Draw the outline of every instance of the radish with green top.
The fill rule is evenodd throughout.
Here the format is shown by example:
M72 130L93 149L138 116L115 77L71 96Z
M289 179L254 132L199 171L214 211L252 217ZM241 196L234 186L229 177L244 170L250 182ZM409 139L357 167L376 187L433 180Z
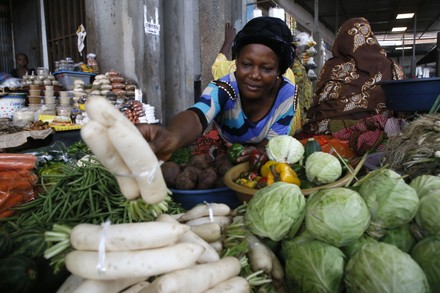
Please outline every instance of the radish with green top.
M170 192L167 187L160 167L159 161L146 140L138 130L123 113L116 109L112 104L102 97L97 96L87 100L86 105L86 111L91 120L99 123L107 128L108 136L113 146L117 151L130 171L130 175L136 180L143 200L149 204L156 204L164 200Z
M230 214L230 208L228 205L221 203L209 203L207 204L200 204L195 206L182 215L179 219L179 222L185 222L205 216L226 216Z
M207 216L206 217L202 217L198 218L185 222L185 224L192 226L205 224L210 223L216 223L222 227L222 228L227 226L231 224L232 221L230 217L226 216L213 216L212 218Z
M103 229L105 229L105 247L107 251L125 251L147 249L162 247L174 244L180 236L191 229L188 226L177 223L168 223L153 221L149 222L127 223L109 225L105 228L100 225L91 224L85 223L76 225L72 230L70 234L70 239L72 247L78 250L98 250Z
M146 292L151 293L176 293L189 292L194 293L199 292L203 292L211 288L224 281L236 276L240 273L241 267L240 262L237 258L228 256L221 259L219 261L198 265L183 269L174 271L163 275L154 280L147 289Z
M211 288L204 292L205 293L223 293L227 292L234 293L247 293L251 292L249 283L245 278L238 276L237 276L224 281Z
M102 164L106 168L115 175L117 181L123 195L130 200L134 199L140 196L140 191L135 179L129 176L131 174L129 169L118 152L117 151L112 144L108 136L107 129L98 122L91 120L81 127L81 137L97 158Z
M181 235L178 241L181 242L186 242L196 244L201 246L205 249L204 251L197 261L199 263L206 263L216 261L218 261L220 258L219 254L204 240L196 234L190 230ZM179 222L171 216L167 214L161 214L155 221L179 224Z
M139 277L141 278L130 278L110 280L92 280L90 279L84 280L82 284L71 293L118 293L127 288L133 285L145 280L146 278Z
M96 251L89 251L75 250L68 253L65 257L65 264L68 271L85 279L108 280L142 277L149 277L166 273L193 266L204 250L202 246L190 243L180 243L170 246L146 250L114 252L105 252L104 273L97 269L99 262L99 253Z
M222 235L222 229L220 225L216 223L205 223L207 224L195 225L191 226L191 231L193 232L203 239L207 242L213 242L221 239Z

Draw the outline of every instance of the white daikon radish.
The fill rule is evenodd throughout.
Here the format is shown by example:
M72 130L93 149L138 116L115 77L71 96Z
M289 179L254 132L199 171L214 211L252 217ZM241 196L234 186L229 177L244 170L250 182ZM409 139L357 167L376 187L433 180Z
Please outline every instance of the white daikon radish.
M85 279L108 280L143 277L149 277L193 266L204 250L202 246L190 243L179 243L174 245L165 247L145 250L116 252L105 252L105 261L103 264L104 272L96 268L99 263L99 255L97 251L89 251L75 250L69 253L65 257L65 264L68 271Z
M225 204L221 203L209 203L207 204L200 204L195 206L182 215L179 219L179 222L184 222L205 216L225 216L229 215L229 214L231 210L229 206Z
M264 244L253 234L247 234L246 238L248 245L249 250L247 254L249 259L249 263L251 267L254 272L261 270L269 274L271 273L273 266L273 262L272 257L270 253L270 249Z
M178 242L184 242L193 243L201 246L206 250L202 254L197 261L197 263L206 263L216 261L218 261L220 258L219 254L204 240L190 230L180 236ZM155 221L179 224L179 222L171 216L167 214L161 214Z
M205 293L247 293L251 292L249 283L245 278L237 276L224 281L216 285L215 287L211 288L204 292Z
M131 172L135 177L139 187L142 198L147 204L155 204L163 201L170 192L166 185L158 159L147 142L139 131L136 132L128 131L124 124L120 123L114 123L108 130L109 136L114 146L121 155Z
M118 293L122 290L127 288L146 279L147 278L125 278L127 279L107 280L92 280L88 279L83 282L73 293Z
M71 293L77 288L84 282L84 279L81 277L77 276L73 274L70 274L61 285L56 292L57 293Z
M136 180L142 197L145 202L149 204L155 204L163 201L170 192L167 187L157 158L148 143L133 123L102 96L93 96L86 101L86 111L91 120L94 120L107 127L109 137L113 145L118 152Z
M217 223L221 227L223 228L231 224L232 220L230 217L226 216L215 216L211 217L207 216L206 217L202 217L185 222L185 224L192 226L205 224L210 223Z
M70 236L71 245L78 250L98 250L102 235L103 228L105 230L105 247L107 251L125 251L146 249L155 248L166 246L176 243L178 238L186 232L190 230L188 226L178 223L168 223L153 221L149 222L127 223L109 225L105 228L101 225L84 223L76 225L72 230Z
M194 266L189 268L179 270L165 274L157 278L151 283L146 292L151 293L176 293L189 292L194 293L199 292L203 292L226 280L238 275L241 268L239 260L234 257L224 257L218 261Z
M102 125L95 121L91 120L84 125L83 125L80 131L81 137L97 158L102 164L106 168L115 175L117 181L120 188L121 192L127 199L131 200L140 196L140 192L136 180L132 177L130 177L131 173L129 169L116 149L115 149L108 136L107 129ZM121 175L128 175L126 176L119 176Z
M142 281L144 282L140 282L128 288L120 292L123 293L144 293L146 289L149 285L150 283L146 281Z
M207 242L213 242L221 239L222 235L222 229L220 225L216 223L206 223L208 224L195 225L191 226L191 231L198 235L199 237L203 239Z
M212 242L209 243L209 244L213 249L219 253L221 253L223 249L223 244L221 240L218 241Z

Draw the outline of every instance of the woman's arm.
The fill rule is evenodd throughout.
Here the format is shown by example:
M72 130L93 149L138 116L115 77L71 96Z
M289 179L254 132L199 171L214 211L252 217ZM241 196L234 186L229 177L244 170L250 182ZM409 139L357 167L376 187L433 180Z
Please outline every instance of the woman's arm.
M195 141L203 132L202 125L197 115L191 111L185 111L176 115L169 124L167 128L158 125L142 124L137 126L142 135L149 143L153 151L159 159L165 161L170 159L174 151L181 147L188 145Z

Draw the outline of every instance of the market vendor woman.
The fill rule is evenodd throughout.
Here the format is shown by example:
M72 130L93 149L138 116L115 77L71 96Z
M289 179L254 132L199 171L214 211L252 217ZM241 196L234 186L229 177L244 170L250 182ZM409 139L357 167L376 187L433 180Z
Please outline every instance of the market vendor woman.
M264 16L250 20L236 36L234 40L233 49L237 57L236 62L236 71L210 83L204 91L197 103L174 117L167 127L146 124L140 125L139 129L159 159L168 161L174 151L190 144L203 134L204 130L213 123L217 128L220 135L227 144L238 143L258 147L264 147L270 138L279 135L289 134L291 121L295 114L295 86L282 76L291 65L294 57L294 49L292 45L292 35L286 24L278 18Z

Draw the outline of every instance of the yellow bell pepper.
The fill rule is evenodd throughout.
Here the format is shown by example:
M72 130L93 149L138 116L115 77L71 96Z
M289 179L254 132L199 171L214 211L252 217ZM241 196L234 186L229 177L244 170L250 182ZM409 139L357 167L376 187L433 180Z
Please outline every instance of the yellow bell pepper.
M270 185L275 182L280 181L293 184L300 186L301 183L295 171L286 163L279 162L270 160L263 165L260 171L261 175L267 178L267 185Z
M298 186L300 186L301 182L296 173L287 163L279 163L275 165L275 170L279 175L280 177L280 181L294 184Z

